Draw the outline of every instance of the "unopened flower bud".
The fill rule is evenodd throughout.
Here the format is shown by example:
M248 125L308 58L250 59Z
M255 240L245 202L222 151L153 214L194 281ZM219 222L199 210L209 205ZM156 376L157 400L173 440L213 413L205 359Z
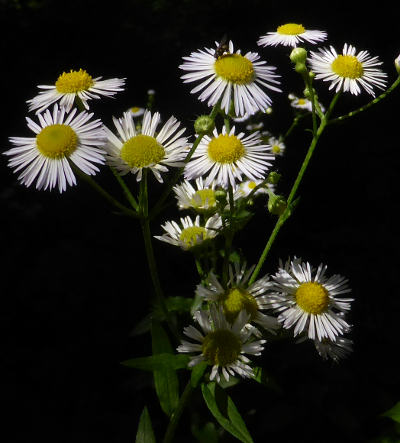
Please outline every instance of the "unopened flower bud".
M194 128L196 133L200 135L206 135L211 133L214 128L214 120L210 117L207 115L200 115L196 120L194 124Z
M286 200L281 196L277 195L276 195L271 192L269 195L268 205L268 209L271 214L278 215L280 216L285 210L287 206Z
M281 174L278 173L274 171L270 172L267 178L267 183L275 185L277 184L281 177Z
M296 63L295 67L295 71L300 74L304 74L307 73L307 68L305 64L306 63Z
M400 54L395 60L394 62L397 73L400 75Z
M297 47L293 49L290 55L290 60L294 63L299 64L305 64L305 63L307 56L307 52L304 48L298 47Z

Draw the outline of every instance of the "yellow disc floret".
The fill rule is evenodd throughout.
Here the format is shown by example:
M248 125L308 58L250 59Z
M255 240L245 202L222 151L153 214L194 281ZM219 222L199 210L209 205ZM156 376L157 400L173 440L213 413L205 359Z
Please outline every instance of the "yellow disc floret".
M277 33L285 35L296 35L301 34L305 32L305 28L300 24L290 23L277 27Z
M190 248L200 243L205 240L207 236L207 232L204 227L196 226L190 226L190 227L183 229L179 237L179 238L183 243L185 248Z
M79 71L74 71L72 70L68 73L64 73L60 75L55 84L57 91L61 93L76 93L87 90L93 86L94 82L92 77L84 70L80 69Z
M228 321L232 323L236 318L240 311L245 310L250 315L250 319L254 319L258 309L257 303L254 297L246 291L242 289L238 288L233 288L226 292L222 298L222 302L224 310L225 315Z
M320 284L316 282L307 282L300 285L295 294L296 303L302 310L311 314L320 314L326 311L329 304L329 298L328 291Z
M362 63L358 60L356 56L348 55L338 55L338 57L332 62L331 67L333 71L340 77L354 79L361 78L363 74L363 68Z
M281 147L278 145L276 144L272 146L272 152L277 155L281 153Z
M246 84L250 83L254 80L255 74L253 65L251 61L245 57L239 54L227 54L217 59L214 64L214 68L217 76L221 77L226 80L236 84Z
M36 142L37 148L40 152L40 153L49 158L58 159L69 156L74 152L78 145L78 137L74 130L70 126L62 124L55 124L44 127L36 137Z
M202 352L207 362L213 365L224 366L234 363L237 359L241 350L241 343L237 336L230 331L221 329L207 334L204 339L202 346Z
M138 135L131 138L125 142L121 149L120 154L121 159L132 168L145 168L158 163L165 157L165 150L157 141L154 137L146 135Z
M240 159L245 153L245 149L241 141L237 137L233 135L222 134L217 137L213 138L210 142L208 146L208 154L211 159L215 162L222 163L233 163Z
M214 207L216 204L215 191L212 189L203 189L196 191L192 198L190 202L193 207L197 209L202 208L207 208Z

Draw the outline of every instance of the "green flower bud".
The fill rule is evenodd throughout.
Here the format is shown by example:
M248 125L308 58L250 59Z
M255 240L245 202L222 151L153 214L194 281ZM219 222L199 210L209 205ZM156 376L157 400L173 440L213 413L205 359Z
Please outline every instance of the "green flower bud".
M307 52L304 48L298 47L297 47L293 49L290 55L290 60L294 63L299 64L305 64L305 63L307 56Z
M276 185L280 179L282 175L274 171L273 171L271 172L270 172L267 178L267 183Z
M306 63L302 63L298 62L300 63L296 63L295 67L295 71L299 73L300 74L306 74L307 72L307 68L305 64Z
M268 209L271 214L278 215L280 216L285 210L287 206L286 200L281 196L273 194L271 191L269 194Z
M200 135L204 135L211 134L214 128L215 124L213 119L207 115L202 115L197 118L194 124L194 128L196 133Z

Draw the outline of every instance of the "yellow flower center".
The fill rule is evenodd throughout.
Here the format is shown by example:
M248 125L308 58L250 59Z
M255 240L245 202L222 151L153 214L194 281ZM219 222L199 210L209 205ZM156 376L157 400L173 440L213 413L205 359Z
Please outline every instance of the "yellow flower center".
M41 154L49 158L58 159L69 156L74 152L78 145L78 137L74 130L70 126L62 124L53 124L55 125L50 125L42 129L40 133L36 137L36 145Z
M252 82L255 76L254 68L252 62L245 57L239 54L227 54L217 59L214 64L214 68L217 75L222 78L233 83L242 85L243 84L247 84Z
M273 145L272 148L272 152L275 154L279 154L281 151L281 149L279 145Z
M237 359L241 350L241 343L237 336L228 330L218 330L208 333L204 338L202 346L202 353L208 363L212 365L225 366L234 363Z
M80 69L79 71L74 71L72 70L68 73L64 73L60 75L55 84L57 91L61 93L76 93L82 91L88 90L94 83L92 77L84 70Z
M306 105L306 100L303 98L299 98L297 102L299 106L300 105Z
M314 282L307 282L300 285L295 294L296 303L302 310L311 314L320 314L326 310L329 304L329 297L328 292L321 284Z
M194 246L195 246L203 241L207 238L207 232L205 228L204 227L196 226L192 226L182 230L182 231L179 238L184 244L186 248L190 248Z
M277 28L277 33L285 35L296 35L301 34L305 32L305 29L301 24L289 23L288 24L282 25Z
M246 152L244 147L242 143L236 136L232 135L222 135L222 134L217 137L213 138L210 142L208 146L208 154L211 159L215 162L222 163L233 163L240 159Z
M141 108L139 107L131 107L130 109L132 113L136 113L136 112L140 111Z
M229 322L233 323L240 311L245 309L247 313L251 316L250 320L254 319L258 309L257 303L254 297L246 291L238 288L235 288L230 290L223 296L222 301L224 312L226 317Z
M250 189L254 189L257 185L254 181L250 181L248 184L248 188Z
M193 207L196 208L207 208L212 207L216 205L215 192L214 190L210 189L203 189L195 192L190 202Z
M156 164L164 158L165 154L164 148L159 144L155 138L147 135L137 135L126 141L122 147L120 153L121 159L132 168L141 168Z
M338 55L338 57L332 62L331 67L334 72L341 77L354 79L361 78L363 74L363 67L361 63L356 56L348 55Z

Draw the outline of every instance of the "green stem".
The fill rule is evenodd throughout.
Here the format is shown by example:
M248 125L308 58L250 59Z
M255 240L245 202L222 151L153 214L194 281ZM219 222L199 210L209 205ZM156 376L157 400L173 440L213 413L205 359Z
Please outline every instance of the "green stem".
M234 212L234 202L232 185L229 183L228 191L229 201L229 211L230 209L229 225L224 224L225 238L225 252L223 264L222 277L223 286L227 286L229 271L229 260L231 252L234 234L232 227L233 216Z
M334 96L327 112L323 117L317 130L314 135L308 150L298 174L290 192L287 202L287 206L285 211L279 217L270 236L250 279L248 284L251 285L256 279L274 242L277 235L283 225L290 215L291 205L296 195L296 193L316 147L320 137L322 134L328 123L330 115L340 95L340 92Z
M84 173L71 162L70 163L73 170L79 177L85 181L97 192L111 204L121 211L124 214L130 217L138 218L138 214L136 212L125 206L118 201L110 194L105 190L90 176Z
M114 168L110 167L111 170L117 180L119 184L123 190L126 197L128 201L137 213L139 210L139 206L131 192L125 182L121 176Z
M348 113L348 114L338 117L329 121L329 124L332 124L340 122L360 113L368 109L374 105L378 103L392 92L400 83L400 74L398 77L392 85L383 93L370 102L368 104Z
M177 407L171 416L166 432L164 436L163 443L171 443L175 441L174 437L176 429L182 414L189 400L194 389L192 385L190 380L189 380L179 400Z

